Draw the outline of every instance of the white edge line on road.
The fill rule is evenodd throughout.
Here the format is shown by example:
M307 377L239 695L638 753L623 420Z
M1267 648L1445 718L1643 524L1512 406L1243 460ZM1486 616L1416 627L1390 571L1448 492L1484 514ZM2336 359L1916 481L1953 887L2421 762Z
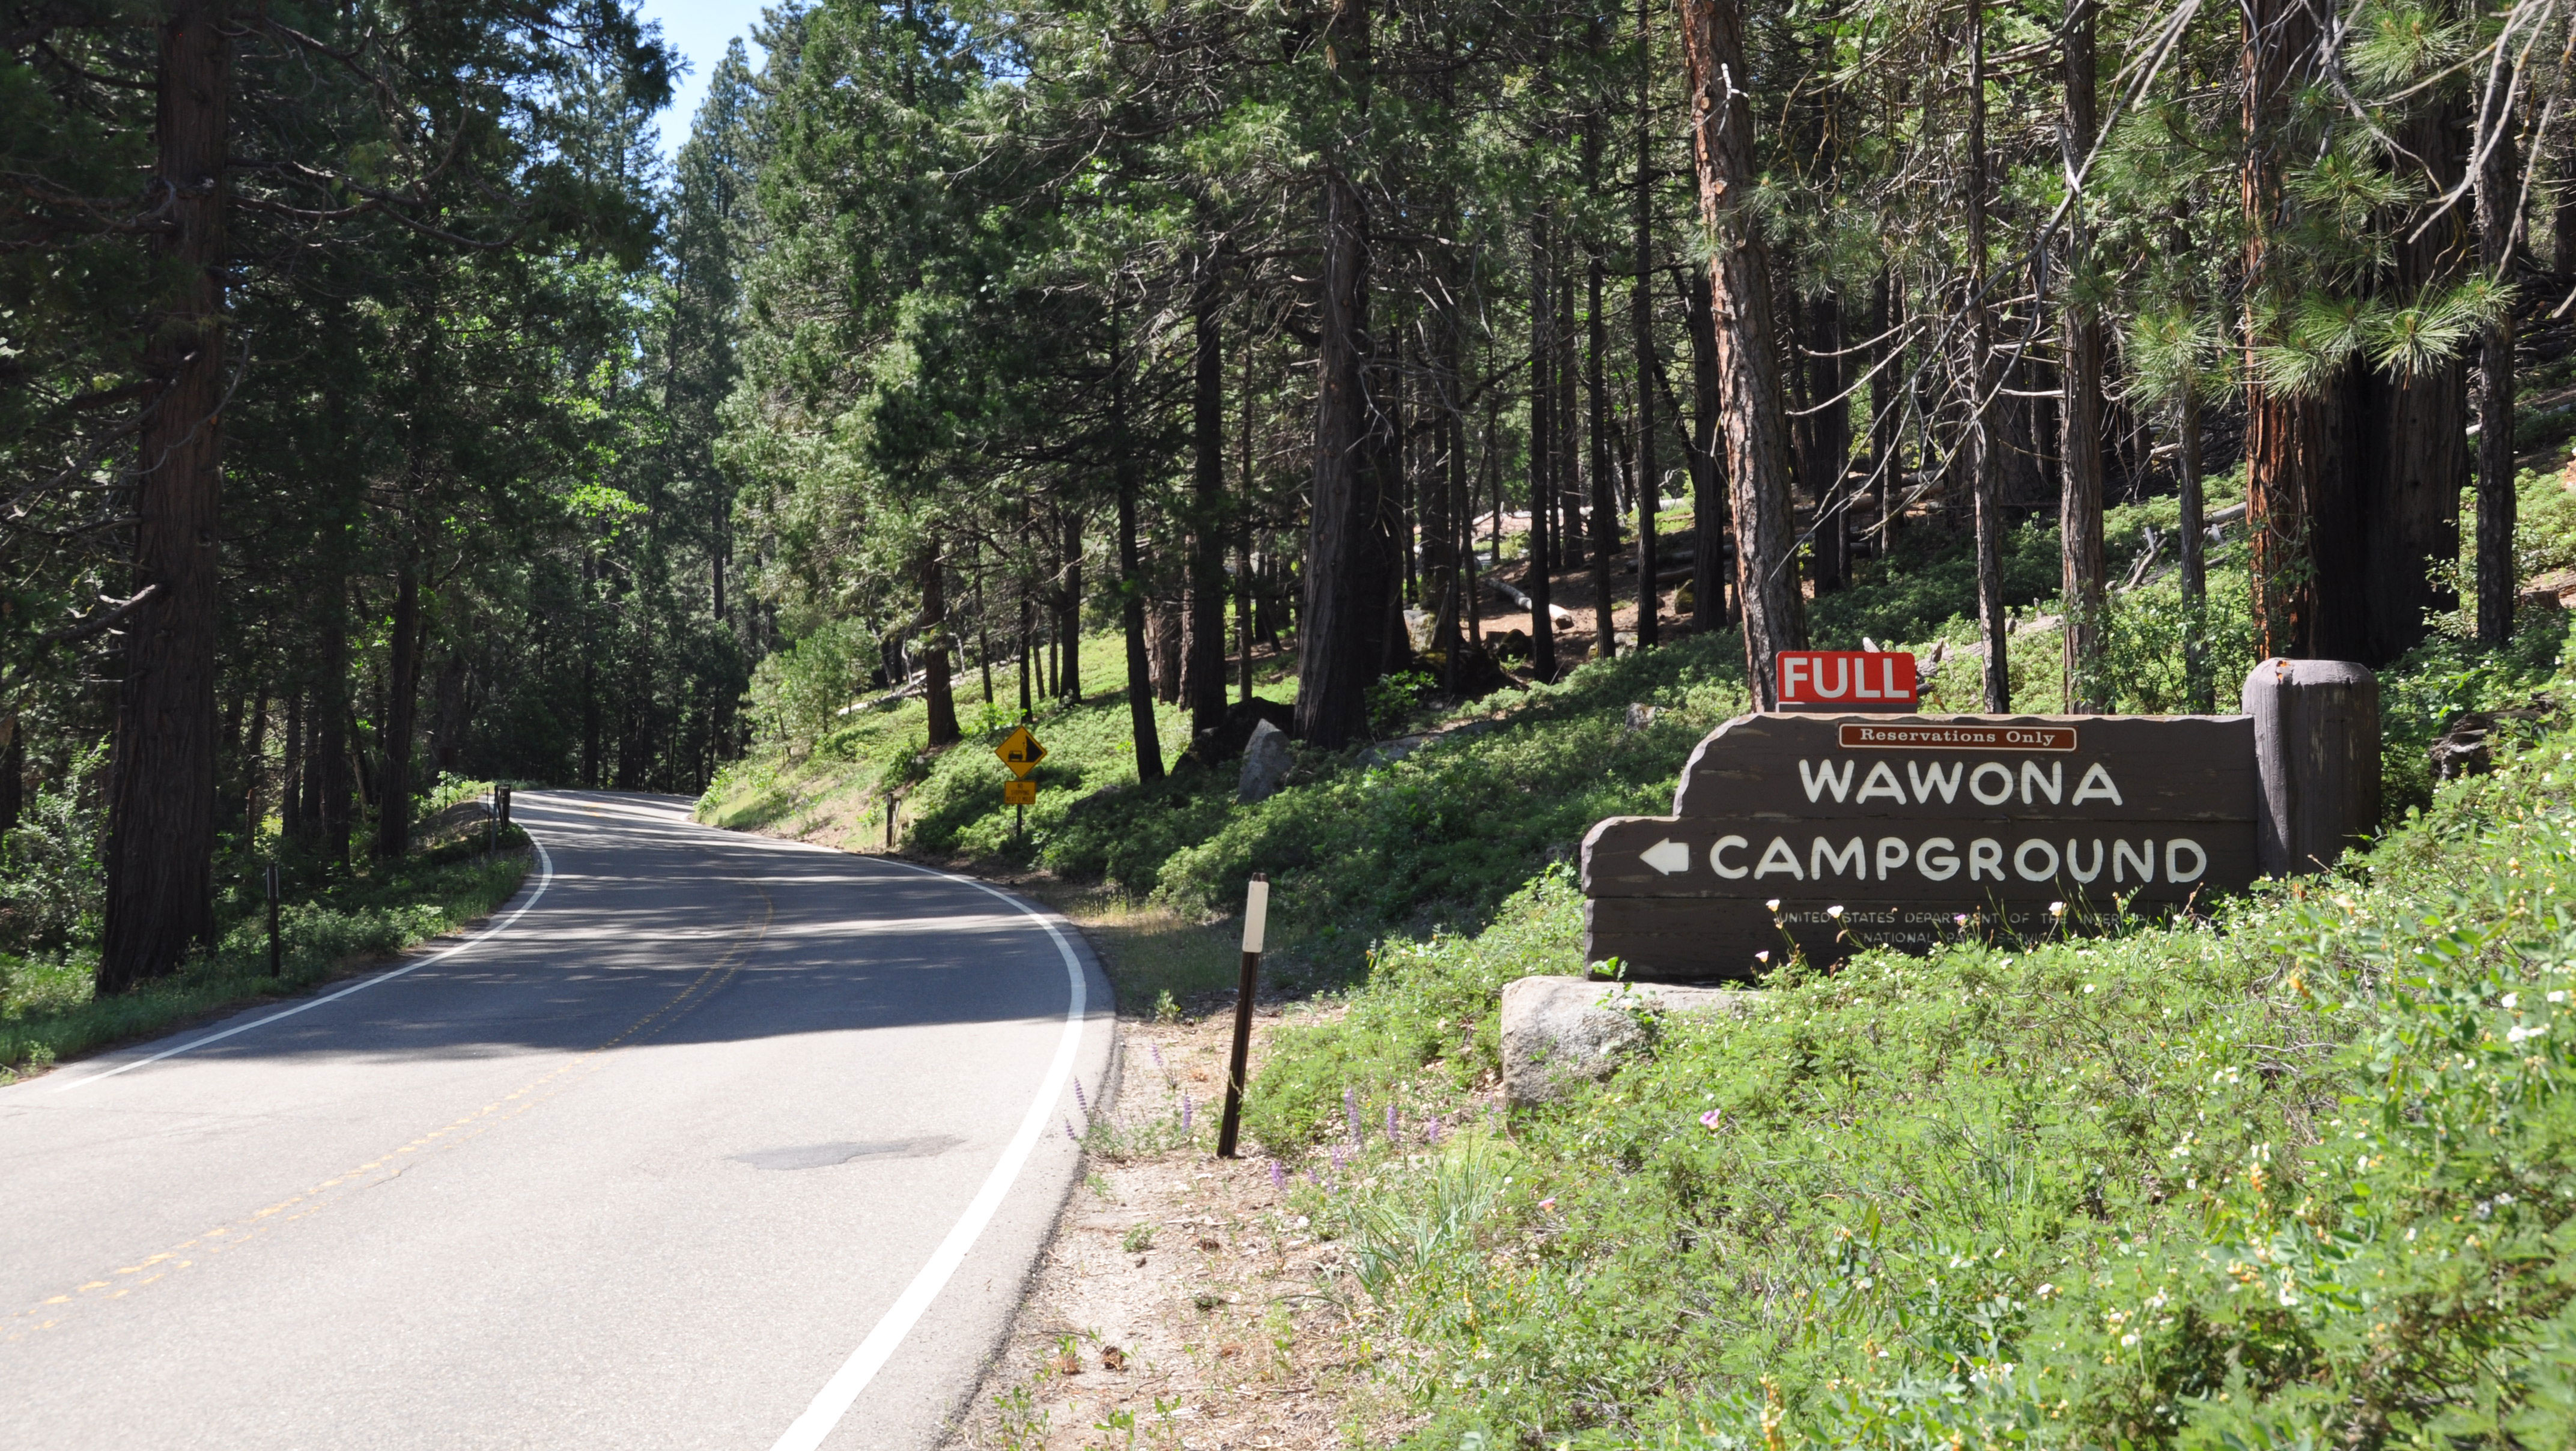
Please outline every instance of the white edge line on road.
M1064 1028L1047 1074L1015 1136L963 1214L905 1290L775 1444L772 1451L812 1451L821 1446L934 1301L992 1219L1047 1128L1074 1067L1086 1015L1086 982L1079 958L1055 923L1023 902L983 882L895 860L897 865L975 887L1010 905L1045 929L1060 953L1069 981L1069 1003Z
M541 874L534 892L504 919L467 940L391 970L255 1020L226 1028L101 1072L54 1086L50 1092L59 1093L83 1087L287 1018L403 976L478 946L511 926L541 899L554 876L549 853L531 832L530 841L538 856Z

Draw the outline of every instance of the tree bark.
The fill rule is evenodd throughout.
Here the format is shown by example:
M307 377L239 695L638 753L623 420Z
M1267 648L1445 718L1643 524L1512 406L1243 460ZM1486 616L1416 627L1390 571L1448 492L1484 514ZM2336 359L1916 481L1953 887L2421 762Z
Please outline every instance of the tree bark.
M20 821L24 807L25 750L20 716L14 711L0 718L0 737L5 737L5 744L0 744L0 833L14 829Z
M2093 0L2073 0L2063 33L2064 111L2060 140L2062 161L2078 202L2069 210L2067 295L2061 307L2061 482L2060 503L2065 707L2071 713L2097 713L2108 708L2099 666L2107 581L2103 534L2101 408L2105 334L2096 309L2081 295L2089 265L2089 231L2078 178L2100 127L2096 99L2096 10Z
M1693 623L1700 633L1713 633L1731 620L1723 568L1724 542L1730 535L1727 493L1720 465L1719 421L1721 402L1710 271L1699 268L1682 289L1693 356L1693 423L1688 445L1693 504Z
M348 864L353 836L352 784L349 766L352 744L348 726L352 711L348 685L347 588L345 577L334 574L323 598L327 615L322 630L320 667L313 700L313 766L318 775L318 825L327 868L335 872Z
M1969 0L1970 56L1967 127L1968 299L1971 407L1969 433L1979 605L1985 649L1983 662L1984 706L1991 714L2011 711L2007 621L2002 593L2000 551L2003 520L1989 400L1992 365L1991 325L1984 295L1987 283L1987 159L1985 145L1985 16L1983 0Z
M423 632L417 568L408 558L399 565L392 614L387 708L382 719L382 778L379 791L376 855L384 861L399 861L407 854L410 825L412 743L415 731Z
M1561 454L1555 437L1563 422L1558 413L1555 289L1549 252L1547 218L1542 214L1532 221L1531 320L1530 522L1524 588L1531 601L1531 669L1537 680L1552 681L1558 673L1550 594L1557 486L1556 470Z
M1023 579L1019 584L1017 630L1018 652L1017 686L1019 715L1024 720L1033 714L1033 679L1036 658L1033 613L1027 582Z
M1683 0L1683 34L1693 115L1691 128L1702 222L1712 236L1711 308L1718 390L1737 553L1737 589L1743 612L1748 681L1757 710L1777 707L1775 656L1783 649L1802 648L1806 637L1803 604L1794 572L1789 463L1767 253L1748 203L1761 174L1756 163L1740 0Z
M143 364L152 389L141 426L133 562L133 585L155 593L128 619L110 790L104 925L96 990L105 996L173 971L192 948L211 939L216 794L215 703L219 511L225 340L226 166L232 58L226 0L171 0L161 31L155 131L156 167L147 187L167 223L155 245L173 289L150 323Z
M1366 733L1366 693L1382 659L1376 575L1369 557L1378 525L1377 472L1369 453L1369 407L1365 396L1367 252L1362 201L1352 180L1334 172L1325 181L1320 367L1309 539L1305 569L1296 725L1302 739L1333 750Z
M1596 656L1606 660L1616 655L1614 573L1617 550L1618 512L1615 500L1607 374L1608 331L1604 303L1605 266L1597 251L1589 263L1587 282L1587 392L1589 396L1590 535L1591 575L1596 601Z
M1193 496L1189 535L1188 586L1185 594L1181 694L1189 712L1192 735L1221 724L1225 708L1225 577L1223 553L1228 532L1224 525L1223 374L1222 335L1218 310L1222 299L1210 261L1194 298Z
M924 701L926 709L926 742L932 749L952 745L963 739L955 706L951 671L950 638L942 552L935 534L924 543L916 565L922 598L923 628L918 638L924 679Z
M1871 319L1872 335L1883 339L1871 382L1872 459L1879 481L1877 555L1883 559L1891 549L1902 506L1900 490L1904 374L1902 341L1893 336L1898 304L1892 274L1883 268L1874 283Z
M1629 298L1635 382L1634 483L1637 497L1639 586L1636 643L1641 650L1660 644L1657 520L1660 492L1655 435L1654 392L1659 371L1653 344L1651 295L1653 220L1652 177L1653 158L1651 9L1648 0L1639 0L1637 14L1640 63L1635 121L1636 175L1632 192L1634 273Z
M2189 709L2196 713L2207 713L2215 708L2215 689L2208 662L2201 406L2197 394L2186 389L2178 405L2178 546L2180 585L2185 611L2184 665Z
M1848 578L1848 509L1841 491L1849 452L1848 400L1836 404L1844 390L1843 329L1840 297L1832 291L1821 292L1809 306L1806 334L1807 407L1814 410L1803 422L1807 481L1816 505L1811 533L1814 589L1820 595L1841 590Z
M1127 410L1127 355L1120 321L1113 305L1109 420L1111 461L1117 513L1118 592L1123 630L1127 696L1138 779L1141 784L1158 783L1163 777L1151 664L1146 635L1146 598L1139 543L1138 480L1130 446Z
M1428 648L1440 659L1438 682L1441 691L1455 693L1459 650L1460 582L1454 502L1463 492L1463 434L1459 428L1459 323L1454 300L1444 298L1437 306L1438 347L1430 405L1433 417L1429 435L1437 441L1432 457L1420 474L1418 507L1426 608L1432 617Z
M1056 675L1056 694L1071 705L1082 703L1080 664L1081 619L1083 584L1081 521L1078 514L1068 511L1064 520L1063 543L1064 566L1062 588L1058 603L1056 628L1059 663Z
M1236 568L1234 586L1236 642L1239 653L1239 699L1249 702L1254 696L1254 604L1257 591L1252 561L1251 505L1254 497L1253 454L1254 444L1255 348L1247 336L1244 353L1243 411L1238 448L1239 463L1237 484L1241 501L1235 519L1235 546Z
M2515 323L2511 308L2506 306L2482 332L2477 380L2476 579L2478 637L2482 643L2498 647L2511 640L2520 581L2513 554L2517 509L2513 441ZM2476 178L2475 205L2482 269L2499 284L2509 279L2520 217L2510 106L2478 129L2497 133Z
M2315 603L2311 533L2313 502L2326 461L2321 402L2268 388L2255 367L2255 352L2265 340L2255 331L2267 280L2268 253L2281 202L2281 135L2302 64L2315 42L2315 24L2306 7L2295 0L2248 0L2244 14L2244 129L2248 146L2239 181L2246 236L2243 270L2248 528L2251 539L2252 607L2257 657L2299 657L2309 655Z

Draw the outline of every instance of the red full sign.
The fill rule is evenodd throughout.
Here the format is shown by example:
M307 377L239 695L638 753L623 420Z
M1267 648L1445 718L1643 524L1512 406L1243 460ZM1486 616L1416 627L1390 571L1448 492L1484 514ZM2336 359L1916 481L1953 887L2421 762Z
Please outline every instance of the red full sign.
M1916 660L1910 652L1784 651L1777 656L1778 701L1783 709L1804 707L1848 711L1914 712L1918 703Z

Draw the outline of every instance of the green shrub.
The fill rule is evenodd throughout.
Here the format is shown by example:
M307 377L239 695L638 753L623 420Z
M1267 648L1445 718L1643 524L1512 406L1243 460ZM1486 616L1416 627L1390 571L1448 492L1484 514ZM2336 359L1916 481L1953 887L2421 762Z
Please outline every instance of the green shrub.
M177 972L108 999L94 996L95 947L87 945L59 959L23 961L0 975L0 1082L69 1056L160 1030L198 1014L300 989L364 958L402 948L447 931L498 908L518 889L529 863L524 836L512 827L503 842L516 849L485 857L472 841L460 841L388 869L370 862L367 875L338 879L286 902L281 911L281 972L268 971L265 914L247 872L218 894L218 943Z
M103 740L73 757L64 776L45 782L23 806L18 824L0 836L0 954L11 956L56 956L96 938L105 885L100 846L105 812L98 797L109 749Z
M752 673L748 700L756 729L764 739L778 743L792 755L803 756L840 720L840 711L854 699L874 660L874 639L858 621L826 621L786 650L766 655Z

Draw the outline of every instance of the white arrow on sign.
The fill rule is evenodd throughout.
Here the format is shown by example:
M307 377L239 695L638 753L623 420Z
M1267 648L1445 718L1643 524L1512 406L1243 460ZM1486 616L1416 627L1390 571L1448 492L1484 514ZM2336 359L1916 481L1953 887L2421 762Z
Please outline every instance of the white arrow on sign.
M1687 871L1690 864L1690 850L1686 845L1666 838L1660 841L1640 854L1643 862L1661 874L1669 875Z

